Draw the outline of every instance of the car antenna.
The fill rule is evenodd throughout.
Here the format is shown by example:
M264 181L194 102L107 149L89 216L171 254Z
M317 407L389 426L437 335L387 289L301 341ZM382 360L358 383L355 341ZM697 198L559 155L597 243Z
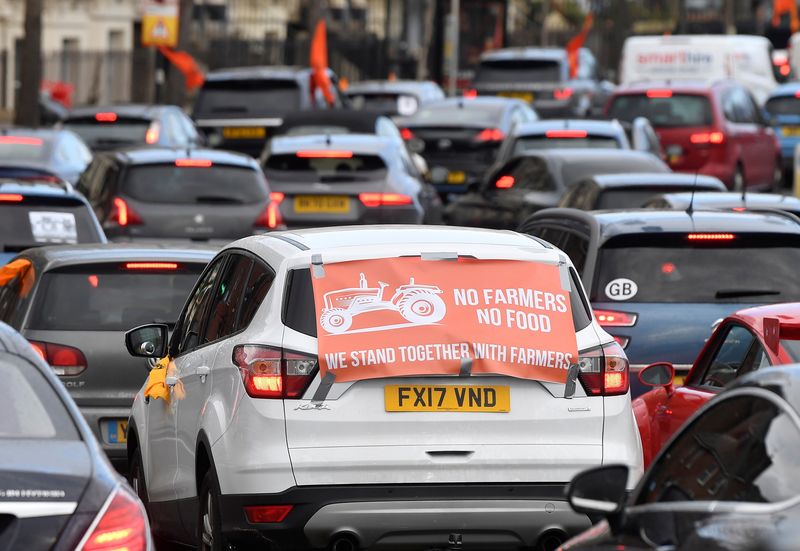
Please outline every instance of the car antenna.
M742 177L742 199L743 207L746 207L746 183Z
M331 136L329 132L328 134L327 131L325 135L325 140L326 146L330 146L332 142Z
M694 211L693 204L697 183L698 173L696 173L691 193L690 202L685 212L691 217Z

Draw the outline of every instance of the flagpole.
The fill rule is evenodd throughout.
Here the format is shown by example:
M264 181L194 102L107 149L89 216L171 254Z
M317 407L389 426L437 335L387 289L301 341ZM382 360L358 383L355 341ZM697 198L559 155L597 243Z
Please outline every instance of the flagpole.
M449 29L450 31L448 69L449 78L448 87L448 93L451 97L456 95L459 59L460 5L460 0L451 0L451 10L449 18Z

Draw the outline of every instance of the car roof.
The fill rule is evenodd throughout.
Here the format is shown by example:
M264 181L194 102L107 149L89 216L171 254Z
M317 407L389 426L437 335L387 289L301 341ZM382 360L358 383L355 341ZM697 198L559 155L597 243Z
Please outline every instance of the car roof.
M272 139L270 143L270 154L279 154L294 153L300 150L308 149L325 150L330 149L334 150L344 148L355 153L371 155L383 154L390 155L395 153L398 143L394 140L373 134L354 134L309 135L303 136L279 136Z
M397 80L370 80L368 81L362 81L350 84L344 93L347 95L369 92L398 92L417 93L429 88L439 87L435 82L431 81Z
M481 55L481 61L494 61L524 59L544 59L566 61L567 57L565 49L561 48L531 47L516 47L514 48L506 48L489 51Z
M169 261L199 263L207 263L218 253L218 248L211 245L199 243L185 244L171 243L157 244L110 243L106 244L93 244L46 246L29 249L20 254L31 260L42 272L63 266L126 261Z
M129 103L125 104L116 104L96 106L85 106L72 109L69 113L66 120L81 118L90 117L102 112L112 112L122 117L149 119L157 117L162 109L174 106L153 104L142 104Z
M658 159L649 153L634 150L587 148L551 148L549 149L539 149L522 151L515 157L540 157L570 163L593 162L600 162L630 159Z
M768 193L747 193L743 201L741 192L733 192L709 193L702 192L694 194L693 203L694 208L729 208L743 206L753 208L773 208L800 212L800 198L787 195ZM674 193L665 193L658 196L671 203L674 208L686 209L692 200L692 192L676 192Z
M545 119L541 120L523 123L516 126L513 132L515 136L522 136L534 134L542 134L549 130L584 130L592 134L599 134L614 137L624 134L624 129L618 121L614 120L565 119Z
M115 158L126 164L150 164L169 163L179 159L200 159L209 160L213 163L249 167L257 166L255 160L250 156L230 151L201 148L176 148L145 146L135 146L101 153L97 154Z
M312 110L294 111L283 117L283 122L277 133L296 127L306 126L335 125L346 127L351 131L369 134L375 133L376 121L381 117L389 119L382 111L366 110L334 109L326 109L324 110Z
M717 189L721 191L727 189L721 181L714 177L672 172L674 173L625 173L596 175L591 178L599 187L608 188L618 188L662 185L698 186L706 190L711 189Z
M205 75L205 82L216 82L230 80L271 79L280 80L295 80L306 76L310 73L311 69L307 67L295 66L255 66L251 67L236 67L221 69L210 71Z
M790 82L778 86L770 93L769 98L783 97L794 96L800 91L800 82Z
M775 317L780 319L781 323L796 325L800 325L800 302L795 302L791 303L779 303L753 307L740 310L728 317L730 319L737 319L742 321L753 327L759 334L763 336L763 324L762 320L767 317Z

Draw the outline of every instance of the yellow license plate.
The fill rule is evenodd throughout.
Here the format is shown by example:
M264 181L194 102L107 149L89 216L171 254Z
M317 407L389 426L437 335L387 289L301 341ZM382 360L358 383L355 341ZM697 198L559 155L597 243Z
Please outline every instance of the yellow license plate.
M466 176L465 172L461 171L452 171L448 173L447 180L448 184L463 184L466 180Z
M793 126L789 127L784 127L782 128L782 132L783 136L792 137L796 137L800 136L800 127L796 126Z
M451 385L390 385L385 387L385 408L387 412L471 412L502 413L510 411L510 386Z
M122 444L127 442L127 435L128 419L112 419L105 422L108 440L109 443L113 443Z
M350 205L349 198L345 196L297 196L294 200L294 210L298 213L347 213L350 209Z
M684 375L675 375L673 379L673 386L678 387L678 386L682 386L684 385L686 376Z
M262 127L225 127L223 130L223 137L226 139L262 139L266 137L266 129Z
M530 103L534 100L534 94L529 92L520 92L511 91L507 92L499 92L497 95L501 97L517 99Z

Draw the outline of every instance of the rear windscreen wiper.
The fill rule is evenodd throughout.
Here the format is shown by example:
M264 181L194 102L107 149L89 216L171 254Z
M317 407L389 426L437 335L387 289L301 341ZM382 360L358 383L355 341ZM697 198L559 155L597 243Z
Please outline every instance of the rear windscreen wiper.
M736 298L752 296L769 295L779 295L782 293L776 290L756 289L733 289L731 290L720 290L715 293L715 298L719 299L730 298Z
M196 203L215 204L241 204L244 202L235 198L219 196L200 196L195 198Z

